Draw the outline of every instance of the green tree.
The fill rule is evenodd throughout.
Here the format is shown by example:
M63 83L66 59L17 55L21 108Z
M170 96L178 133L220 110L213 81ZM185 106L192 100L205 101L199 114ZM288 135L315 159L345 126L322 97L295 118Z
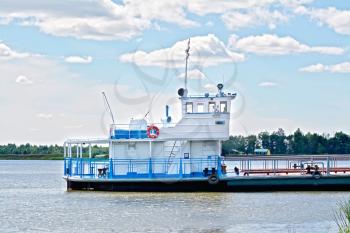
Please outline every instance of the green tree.
M262 132L260 133L259 133L258 137L260 144L261 147L265 149L270 149L270 134L267 132Z
M291 142L292 153L297 154L304 154L306 151L307 144L307 140L300 129L297 129L294 133Z
M246 154L254 154L254 151L256 147L257 149L258 142L257 137L254 135L250 135L246 137L245 142L245 150Z
M270 150L272 154L286 154L287 150L286 137L283 129L279 128L277 132L273 132L270 136Z
M245 153L245 138L242 136L230 136L229 140L223 142L222 149L223 151L221 152L225 155L226 155L238 152Z

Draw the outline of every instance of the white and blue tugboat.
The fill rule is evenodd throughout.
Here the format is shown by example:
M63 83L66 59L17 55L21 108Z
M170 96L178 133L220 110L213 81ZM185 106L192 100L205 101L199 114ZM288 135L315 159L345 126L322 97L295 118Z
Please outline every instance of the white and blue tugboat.
M182 118L175 124L171 123L171 117L167 114L170 107L166 106L166 118L163 123L150 123L143 119L132 119L128 125L111 124L109 140L66 140L65 145L65 174L69 189L122 190L189 190L200 190L218 184L225 171L225 166L220 158L222 141L229 138L230 112L231 101L237 96L233 93L223 93L223 84L218 84L218 93L211 95L207 93L200 96L191 96L187 94L187 90L182 88L178 90L182 107ZM91 145L100 143L109 143L109 160L92 158ZM89 158L82 158L82 146L89 146ZM73 147L75 152L73 157Z
M169 107L166 105L166 119L161 123L154 123L148 122L144 119L132 119L129 124L111 124L109 138L97 140L67 140L64 144L64 177L67 182L67 190L137 191L255 191L278 190L350 190L350 168L347 163L342 163L350 160L350 156L244 156L228 159L226 165L221 154L223 141L229 138L231 103L237 95L231 92L224 92L222 83L217 85L217 93L193 96L188 94L187 85L187 63L189 52L188 46L186 59L185 88L179 88L178 93L182 108L182 117L177 123L173 123L169 114ZM109 148L108 158L99 158L93 157L92 149L95 144L107 144ZM83 151L90 156L83 156ZM343 167L336 164L347 164ZM225 166L229 164L230 170Z

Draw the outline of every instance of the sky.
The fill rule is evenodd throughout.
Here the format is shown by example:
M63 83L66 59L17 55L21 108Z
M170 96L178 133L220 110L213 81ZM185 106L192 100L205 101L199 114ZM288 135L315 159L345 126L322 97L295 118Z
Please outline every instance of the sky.
M189 38L191 38L190 48L188 89L190 94L202 94L206 92L216 92L216 83L224 83L225 92L237 92L237 97L232 104L230 133L247 135L265 131L273 132L282 127L288 134L299 128L304 132L312 132L333 134L339 130L350 134L350 2L342 0L184 0L161 1L140 0L25 0L0 0L0 144L15 143L60 144L67 138L106 138L111 120L100 92L105 91L109 100L117 123L128 123L131 118L141 118L149 111L148 120L159 123L164 116L166 104L170 105L170 112L175 122L181 116L177 89L184 86L185 52Z

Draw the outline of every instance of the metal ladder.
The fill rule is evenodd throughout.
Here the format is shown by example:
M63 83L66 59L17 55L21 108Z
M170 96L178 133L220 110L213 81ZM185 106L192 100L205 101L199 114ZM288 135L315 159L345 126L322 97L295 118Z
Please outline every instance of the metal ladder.
M167 162L167 170L169 173L169 168L170 168L173 162L173 159L176 157L177 153L173 152L176 150L174 149L181 148L181 145L177 145L178 141L175 140L170 151Z

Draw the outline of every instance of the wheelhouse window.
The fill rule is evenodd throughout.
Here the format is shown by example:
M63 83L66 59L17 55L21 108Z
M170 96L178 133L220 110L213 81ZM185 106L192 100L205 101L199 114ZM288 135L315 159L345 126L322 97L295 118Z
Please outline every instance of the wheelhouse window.
M197 106L197 112L199 113L203 113L204 111L204 104L202 103L198 103Z
M215 102L209 102L208 107L208 112L215 112Z
M220 104L220 112L227 112L227 102L225 101L221 101Z
M191 102L187 102L186 105L186 113L193 113L193 103Z

